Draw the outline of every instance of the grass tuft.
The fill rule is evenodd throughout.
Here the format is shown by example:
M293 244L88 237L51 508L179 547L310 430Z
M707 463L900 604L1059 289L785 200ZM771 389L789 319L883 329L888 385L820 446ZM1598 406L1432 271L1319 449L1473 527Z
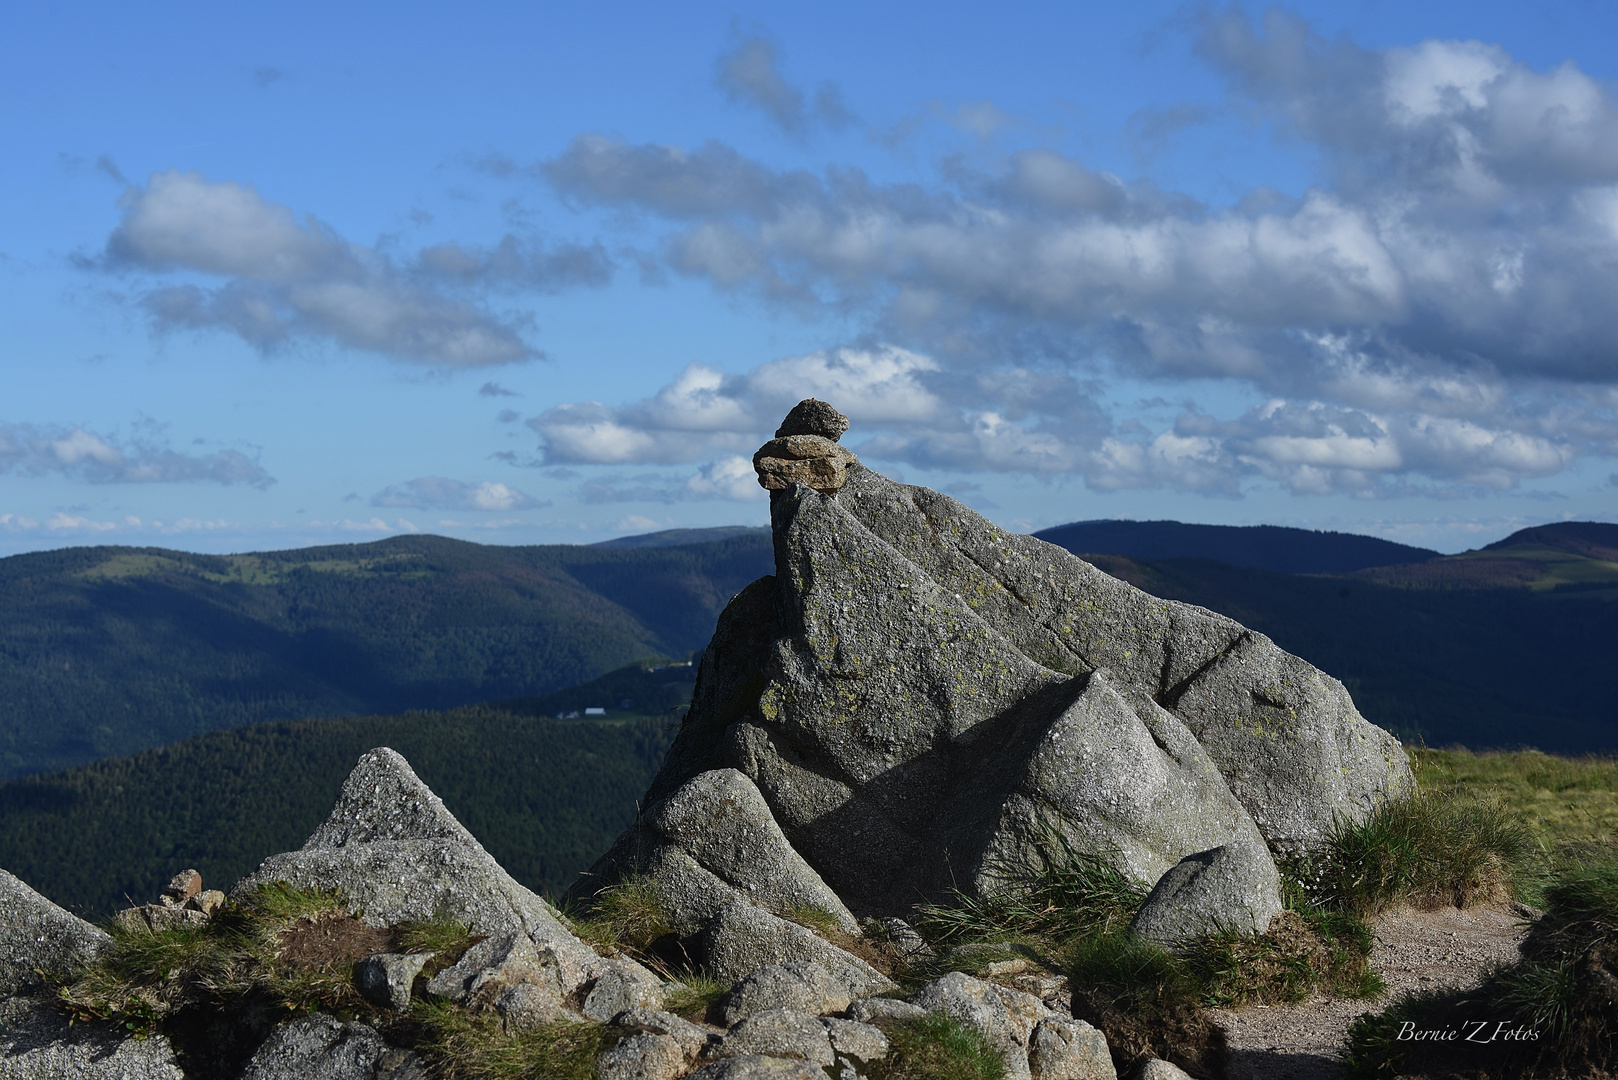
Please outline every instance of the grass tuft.
M622 950L637 954L643 954L653 942L673 932L664 909L662 898L655 883L643 876L633 876L601 890L589 898L583 912L570 920L576 933L586 942L608 951Z
M866 1072L872 1080L1004 1080L1006 1072L1003 1054L976 1031L940 1014L930 1014L924 1018L882 1025L890 1041L890 1051L884 1061L870 1064Z
M584 1022L558 1022L531 1029L506 1031L496 1014L472 1012L448 1002L417 1002L412 1011L412 1020L419 1025L424 1036L415 1048L425 1057L440 1080L596 1080L596 1058L617 1039L604 1025Z
M731 989L731 985L720 981L698 970L687 970L674 973L672 977L683 986L666 994L663 1009L694 1022L707 1021L714 1007Z

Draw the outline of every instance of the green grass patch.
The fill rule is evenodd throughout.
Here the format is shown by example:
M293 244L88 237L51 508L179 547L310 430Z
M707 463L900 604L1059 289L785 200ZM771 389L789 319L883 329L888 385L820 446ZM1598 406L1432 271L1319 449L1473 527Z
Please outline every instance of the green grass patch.
M884 1060L867 1066L867 1075L873 1080L1004 1080L1006 1072L1003 1054L976 1031L940 1014L930 1014L924 1018L882 1025L890 1041L890 1052Z
M644 876L631 876L588 897L582 912L569 918L578 936L599 949L643 954L653 942L673 932L665 911L662 898L655 883Z
M443 1080L596 1080L596 1058L618 1038L602 1024L583 1022L559 1022L523 1030L506 1031L498 1014L470 1012L454 1004L418 1002L412 1010L412 1021L420 1026L422 1036L415 1047L431 1064L434 1076Z
M1457 749L1437 750L1422 748L1409 751L1423 789L1432 794L1459 792L1482 794L1502 804L1512 817L1525 823L1547 848L1559 848L1571 844L1602 842L1618 833L1618 759L1597 756L1559 757L1533 750L1504 753L1477 753Z
M665 997L663 1009L693 1022L705 1022L715 1006L731 989L731 984L718 980L699 970L686 970L673 973L674 980L681 984L680 988L670 990Z

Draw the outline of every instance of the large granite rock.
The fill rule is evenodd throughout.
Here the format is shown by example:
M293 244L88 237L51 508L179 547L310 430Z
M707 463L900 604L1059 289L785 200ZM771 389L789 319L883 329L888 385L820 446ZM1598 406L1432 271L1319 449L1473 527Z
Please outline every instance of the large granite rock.
M271 857L233 889L240 897L260 885L280 881L299 887L342 891L369 925L387 926L445 915L461 919L475 932L492 937L516 931L531 941L545 966L554 968L566 993L605 973L607 965L596 953L571 933L548 903L510 877L416 775L402 756L387 747L366 752L345 782L335 808L300 850Z
M88 964L111 939L107 934L54 904L7 871L0 870L0 998L38 988L50 979L66 979Z
M164 1035L157 1032L144 1039L136 1039L120 1028L98 1023L70 1024L67 1016L39 998L19 996L0 1000L0 1080L187 1080L175 1061L173 1047Z
M1093 852L1148 886L1192 854L1222 847L1294 849L1320 842L1336 821L1360 821L1379 801L1411 790L1410 770L1398 741L1361 718L1341 684L1228 618L1189 605L1159 600L1042 541L1006 532L942 494L892 482L843 455L817 405L805 408L759 459L761 482L770 488L777 574L750 585L725 609L702 663L691 709L646 802L668 800L702 775L733 768L756 785L772 823L755 831L771 860L784 861L776 832L855 915L903 915L917 900L947 896L955 886L988 893L1070 847ZM643 820L592 871L598 885L641 872L680 894L709 898L687 909L686 934L747 894L706 859ZM785 439L798 440L839 463L840 485L784 481Z
M364 1024L343 1022L322 1013L288 1020L278 1025L250 1059L242 1075L242 1080L374 1080L378 1062L386 1047L375 1030Z
M1266 933L1273 917L1283 909L1279 876L1264 845L1252 841L1233 843L1188 856L1161 877L1138 911L1130 927L1140 936L1172 948L1202 936L1224 932L1252 935Z

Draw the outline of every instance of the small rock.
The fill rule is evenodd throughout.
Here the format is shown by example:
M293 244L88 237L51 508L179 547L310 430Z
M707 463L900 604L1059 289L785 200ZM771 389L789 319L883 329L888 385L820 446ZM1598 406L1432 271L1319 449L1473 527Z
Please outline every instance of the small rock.
M912 926L902 918L889 917L878 920L886 937L897 949L902 960L910 962L935 956L935 952Z
M563 994L554 967L545 965L531 941L521 933L507 932L488 937L472 945L454 965L439 972L430 980L426 988L428 994L460 1001L495 982L506 986L527 982L553 988L558 998Z
M597 1075L600 1080L673 1080L685 1072L687 1065L686 1057L677 1041L665 1035L649 1032L637 1032L629 1035L597 1058Z
M849 419L828 403L812 398L801 401L790 410L774 435L778 438L799 435L812 435L836 441L849 429Z
M376 1062L376 1080L430 1080L430 1075L424 1061L414 1052L395 1048L391 1048L384 1051Z
M363 1024L341 1022L328 1016L317 1014L286 1021L277 1026L252 1057L242 1075L242 1080L374 1080L376 1063L385 1049L382 1040L374 1030Z
M859 461L853 453L826 438L812 435L796 435L767 441L754 455L753 462L760 484L768 490L786 490L796 483L804 484L824 494L830 494L842 488L846 480L846 467Z
M991 982L994 991L1005 1005L1015 1041L1021 1046L1026 1047L1034 1029L1039 1023L1051 1015L1051 1011L1038 996Z
M851 1002L850 992L821 965L806 961L794 961L784 964L769 965L751 973L732 989L722 1003L722 1017L727 1026L734 1025L752 1014L771 1009L791 1009L817 1016L846 1010Z
M828 1030L818 1017L791 1009L771 1009L754 1014L730 1029L717 1047L710 1051L712 1056L727 1057L743 1055L761 1055L802 1059L824 1066L834 1065L836 1061Z
M224 904L226 897L222 890L206 890L194 895L186 902L186 906L211 918Z
M1033 1080L1116 1080L1116 1072L1104 1033L1083 1021L1071 1021L1052 1017L1041 1021L1034 1029L1029 1041L1028 1062Z
M822 1017L820 1022L826 1027L833 1050L838 1057L850 1056L862 1062L878 1061L885 1057L889 1048L889 1041L880 1029L872 1025L852 1020Z
M757 1055L745 1055L722 1060L689 1075L686 1080L828 1080L826 1071L803 1060Z
M895 1021L899 1022L923 1019L929 1011L919 1005L893 998L876 997L854 1001L847 1011L851 1019L863 1023L873 1023L879 1021Z
M174 876L162 893L163 898L170 900L177 904L182 904L194 896L201 892L202 880L200 873L194 869L187 869Z
M1172 947L1202 936L1230 930L1252 937L1266 932L1274 916L1282 910L1278 873L1267 848L1256 840L1239 840L1185 857L1160 878L1137 913L1130 929L1144 938Z
M501 1017L507 1031L531 1030L557 1021L578 1019L564 1005L555 991L532 983L519 983L502 989L495 1002L495 1009Z
M668 1036L677 1042L688 1059L695 1061L717 1037L708 1031L676 1015L661 1011L637 1008L625 1011L612 1020L613 1026L631 1031L639 1031Z
M432 953L399 954L386 953L369 956L358 963L355 973L357 988L366 999L379 1007L401 1011L409 1007L414 979L432 957Z
M1170 1062L1155 1058L1147 1060L1137 1073L1135 1080L1192 1080L1188 1073Z
M664 984L653 973L631 960L616 958L605 961L610 966L596 981L583 1003L584 1016L605 1023L626 1010L661 1008L665 995Z

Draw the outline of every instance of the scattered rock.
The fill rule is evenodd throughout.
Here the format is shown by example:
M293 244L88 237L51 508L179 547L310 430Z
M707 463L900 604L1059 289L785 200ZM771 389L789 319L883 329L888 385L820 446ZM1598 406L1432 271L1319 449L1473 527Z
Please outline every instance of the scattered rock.
M0 869L0 998L40 986L48 979L66 979L88 965L111 940L107 934L52 903L13 875Z
M717 979L734 983L763 967L803 960L819 965L847 990L850 999L885 992L895 985L866 962L820 938L808 930L744 903L734 903L721 910L702 935L701 948L706 964Z
M1147 1060L1135 1074L1135 1080L1192 1080L1189 1074L1182 1069L1170 1062L1160 1059L1152 1058Z
M821 1022L826 1028L834 1052L840 1059L846 1056L854 1058L861 1062L880 1061L888 1052L890 1044L886 1036L878 1027L859 1021L827 1017L822 1017Z
M721 1004L722 1020L729 1027L754 1014L766 1010L786 1008L818 1016L848 1009L852 1000L849 988L819 964L805 961L765 966L750 973L732 988Z
M1043 1020L1034 1028L1028 1046L1028 1059L1032 1080L1117 1080L1116 1072L1104 1034L1087 1022L1050 1017Z
M746 1055L760 1055L803 1059L823 1066L835 1064L836 1056L833 1050L828 1029L817 1016L793 1010L777 1008L754 1013L730 1029L718 1045L710 1051L710 1056L723 1057Z
M600 1080L673 1080L685 1073L688 1062L678 1042L666 1035L649 1032L637 1032L629 1035L601 1054L597 1060L597 1075Z
M912 926L902 918L894 917L887 917L876 921L881 927L882 935L894 946L901 960L907 963L934 957L935 952Z
M547 989L560 998L564 991L554 964L546 964L532 942L520 932L506 931L485 938L475 943L452 965L436 973L426 986L427 993L459 1002L487 987L491 989L523 983L532 983Z
M704 1029L671 1013L646 1009L631 1009L612 1019L613 1026L631 1031L640 1031L667 1036L675 1040L689 1060L696 1060L717 1037Z
M424 1061L413 1052L395 1048L385 1049L376 1064L376 1080L430 1080L430 1074Z
M585 1016L601 1022L608 1022L618 1015L630 1010L643 1009L656 1010L662 1006L666 992L663 982L655 975L634 961L623 958L615 958L605 961L609 968L599 976L585 999L582 1010Z
M242 1075L242 1080L374 1080L376 1065L384 1050L384 1043L374 1030L363 1024L341 1022L328 1016L317 1014L286 1021L277 1026L252 1057Z
M809 398L801 401L790 410L775 433L776 438L803 435L817 436L836 442L849 429L849 420L831 405L817 399Z
M916 1004L893 998L875 997L854 1001L847 1011L850 1018L861 1023L874 1023L878 1021L891 1021L900 1022L921 1019L927 1015L928 1010Z
M223 905L226 899L225 892L218 890L207 890L198 893L187 900L186 905L193 910L199 911L204 915L211 918Z
M827 1080L827 1072L803 1060L755 1055L746 1055L724 1059L689 1075L688 1080Z
M925 986L910 998L911 1002L929 1011L938 1013L976 1030L1005 1055L1007 1077L1017 1080L1027 1080L1030 1074L1025 1049L1026 1036L1019 1040L1020 1022L1013 1018L998 987L958 972L951 972Z
M531 983L521 983L502 989L494 1003L507 1031L529 1030L562 1020L576 1020L577 1016L566 1008L555 990Z
M601 958L563 926L556 912L541 898L514 881L450 813L395 750L379 748L364 754L346 781L333 812L299 851L273 856L232 890L240 896L263 884L282 881L298 887L341 890L369 925L383 926L444 915L461 919L477 933L522 932L540 951L549 950L567 992L605 971Z
M177 904L183 904L202 891L202 877L196 869L187 869L174 876L162 893L162 899Z
M173 1049L166 1036L156 1032L144 1040L129 1039L125 1030L98 1023L70 1024L68 1018L41 999L19 996L0 999L0 1080L187 1080L175 1062ZM11 927L11 923L0 920L0 928Z
M1142 937L1172 947L1198 937L1223 931L1234 931L1248 936L1266 933L1274 916L1282 910L1279 875L1267 848L1259 841L1235 842L1186 857L1161 877L1137 913L1130 928Z
M356 986L364 997L378 1007L401 1011L409 1008L414 980L433 955L425 952L410 954L386 953L373 955L360 961L355 968Z

